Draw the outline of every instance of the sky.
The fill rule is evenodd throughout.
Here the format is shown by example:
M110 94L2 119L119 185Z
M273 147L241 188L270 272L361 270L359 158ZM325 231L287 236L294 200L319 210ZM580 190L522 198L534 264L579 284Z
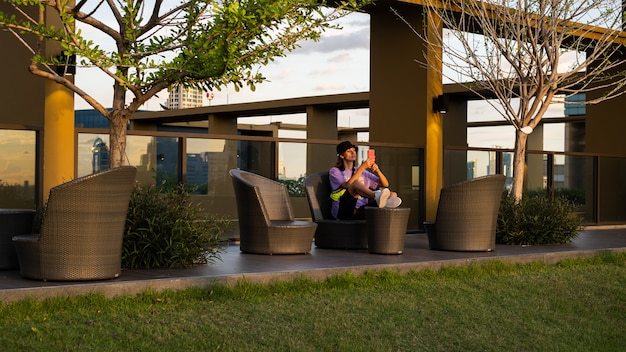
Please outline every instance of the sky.
M261 72L268 80L257 85L255 92L244 86L238 93L233 87L226 87L219 91L214 89L212 101L205 98L205 105L215 105L250 102L310 96L369 91L369 14L353 13L337 22L343 29L326 31L318 42L309 41L300 43L301 47L261 68ZM112 80L96 69L79 68L75 77L77 85L91 94L106 107L111 106L112 98ZM288 177L297 178L303 171L303 166L288 160L301 160L302 151L299 145L287 148L281 148L279 157L287 162ZM366 127L369 121L367 109L339 112L339 126ZM297 124L306 124L305 114L264 117L247 118L241 123L264 124L280 121ZM167 92L164 92L141 107L147 110L160 110L167 98ZM78 96L75 100L75 109L90 109L92 108ZM298 138L300 132L280 131L279 137ZM99 38L97 33L93 33L94 38ZM90 140L85 144L92 145Z
M316 95L325 95L369 90L369 15L354 13L338 22L344 28L340 30L330 30L324 33L320 41L316 42L309 41L301 43L301 47L288 54L286 58L278 58L273 62L261 68L261 72L268 80L256 86L256 91L252 92L247 86L236 92L231 86L218 91L214 89L214 100L206 100L206 105L211 105L257 101ZM76 83L94 96L106 106L110 106L112 99L112 80L96 70L79 68L76 77ZM159 98L149 102L144 108L150 110L160 110L159 104L165 102L168 93L159 94ZM78 97L75 104L76 109L87 109L91 107Z
M337 22L343 27L339 30L328 30L317 43L310 41L301 43L301 47L290 53L284 58L278 58L266 66L260 68L267 81L257 85L254 92L245 86L238 93L231 87L213 91L213 99L209 100L205 98L205 105L216 105L310 96L369 91L369 14L353 13ZM75 77L77 85L92 95L105 106L111 106L112 98L112 80L96 69L79 68ZM368 125L367 109L339 113L340 126L361 127ZM476 116L486 116L493 121L501 119L494 110L483 104L475 104L472 109ZM141 107L147 110L161 110L160 105L165 103L168 92L164 92ZM272 117L265 119L261 118L251 119L245 123L260 123L273 122L284 117ZM77 96L75 103L76 109L91 109L89 105ZM89 33L89 37L99 43L103 39L99 33ZM295 117L290 123L304 123L304 118ZM83 28L84 33L88 32L88 28ZM562 107L555 107L556 111Z
M238 93L231 87L225 87L221 91L213 90L213 100L206 99L205 105L216 105L333 94L369 91L369 14L353 13L338 22L343 28L339 30L330 30L324 33L318 42L301 42L301 47L261 68L261 72L268 79L264 83L258 84L254 92L245 86ZM75 77L77 85L91 94L105 106L111 106L112 98L112 79L94 69L79 68ZM513 148L513 129L509 125L495 129L473 132L468 135L469 146L491 147L496 145L506 148ZM339 125L349 127L362 127L368 125L368 109L339 112ZM279 121L290 123L306 123L304 114L295 116L277 116L250 118L241 123L267 123ZM549 128L546 132L546 150L563 151L562 128ZM485 103L474 103L469 106L469 115L487 117L488 120L498 120L502 118ZM141 107L147 110L160 110L160 104L164 104L168 94L164 92ZM89 105L77 96L75 103L75 109L91 109ZM562 114L562 107L554 106L550 114L557 116ZM294 150L297 156L301 155L300 151ZM290 135L278 135L285 138Z

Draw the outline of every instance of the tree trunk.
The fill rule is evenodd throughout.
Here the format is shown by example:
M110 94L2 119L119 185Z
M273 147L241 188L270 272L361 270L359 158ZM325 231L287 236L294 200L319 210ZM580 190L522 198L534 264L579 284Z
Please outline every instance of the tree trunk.
M126 131L128 119L119 112L111 112L110 127L110 167L112 168L125 165L126 147Z
M511 192L517 204L522 198L522 194L524 182L526 171L526 164L525 160L526 154L526 148L528 135L523 132L516 130L516 137L514 154L513 163L513 176Z
M125 106L126 88L117 81L115 81L114 87L112 108L109 114L110 128L110 166L111 168L125 165L126 135L126 130L130 114L126 110ZM127 73L127 68L121 68L117 73L126 77Z

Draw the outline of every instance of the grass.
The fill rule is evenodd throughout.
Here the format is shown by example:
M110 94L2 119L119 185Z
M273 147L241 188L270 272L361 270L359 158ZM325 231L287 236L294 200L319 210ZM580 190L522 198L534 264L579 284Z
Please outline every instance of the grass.
M152 293L109 299L96 295L40 301L28 300L0 305L0 345L4 351L278 351L623 351L626 344L626 253L599 255L591 258L565 260L556 265L538 264L507 264L495 261L484 264L402 274L389 271L368 273L360 276L345 274L320 282L305 279L262 285L243 282L234 287L222 286L163 293Z

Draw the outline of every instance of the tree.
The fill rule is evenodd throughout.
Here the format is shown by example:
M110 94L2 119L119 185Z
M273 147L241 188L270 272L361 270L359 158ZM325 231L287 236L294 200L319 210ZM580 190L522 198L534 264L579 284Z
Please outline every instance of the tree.
M453 82L461 84L487 102L516 129L513 167L513 182L511 192L517 203L522 197L527 137L540 122L551 103L567 103L566 98L576 94L591 93L595 96L584 103L595 104L625 93L623 87L626 82L623 47L626 37L622 31L622 2L603 0L496 0L483 2L474 0L424 0L425 29L431 37L413 27L413 31L426 42L436 60L445 59L444 69L439 68L443 77ZM418 61L435 69L439 66L425 60Z
M366 0L349 0L332 3L334 7L324 7L325 1L309 0L188 0L184 1L162 0L93 1L43 0L3 0L11 9L0 13L0 27L8 31L33 54L29 69L32 74L54 81L72 91L107 118L110 123L111 167L123 165L126 145L126 130L129 119L145 102L163 90L175 84L211 90L232 83L237 90L246 85L252 89L264 79L258 68L295 49L302 40L317 40L325 30L339 27L332 22L365 4ZM98 68L113 80L113 102L110 110L74 83L72 77L56 70L72 68L73 65ZM77 24L93 29L112 43L110 50L95 39L85 37ZM44 53L45 43L59 42L63 55ZM132 94L127 102L127 93Z

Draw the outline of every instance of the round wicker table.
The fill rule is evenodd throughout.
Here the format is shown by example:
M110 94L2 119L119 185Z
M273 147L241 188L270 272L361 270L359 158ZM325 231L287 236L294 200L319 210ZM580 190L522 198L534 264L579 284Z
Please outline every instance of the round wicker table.
M410 208L388 208L366 207L365 212L368 243L368 252L378 254L403 254L407 226L410 213Z

